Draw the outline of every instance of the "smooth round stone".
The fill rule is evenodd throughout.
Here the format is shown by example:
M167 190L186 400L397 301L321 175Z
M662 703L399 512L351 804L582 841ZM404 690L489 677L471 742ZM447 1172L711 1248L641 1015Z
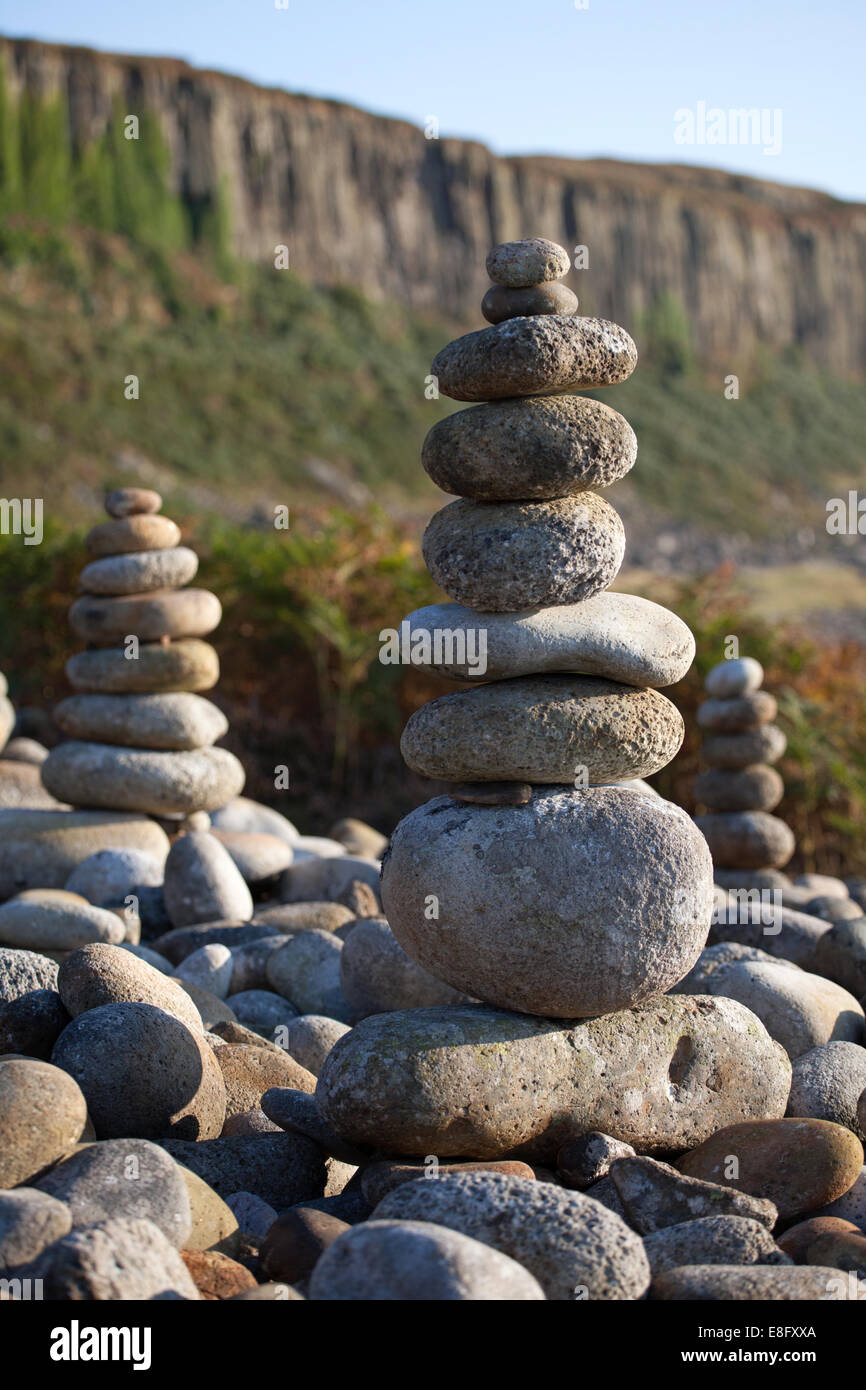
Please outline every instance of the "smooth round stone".
M0 1189L13 1188L32 1181L78 1142L84 1130L88 1115L85 1097L75 1080L55 1065L29 1058L0 1058L0 1115L2 1119L2 1143L0 1147Z
M509 399L482 404L454 413L435 424L426 437L422 449L422 464L433 481L446 492L483 501L549 499L582 493L588 488L605 488L627 474L637 457L637 438L626 420L607 405L586 397L568 395L548 398Z
M694 1265L757 1265L766 1266L789 1265L793 1262L778 1246L769 1232L760 1222L733 1216L719 1215L684 1221L644 1237L644 1246L654 1278L669 1270Z
M272 1038L276 1029L281 1029L285 1032L298 1016L296 1009L285 999L271 991L263 989L251 989L232 994L229 999L232 1009L241 1023Z
M54 709L55 722L67 738L159 750L188 750L212 745L228 731L228 720L216 705L194 693L178 691L160 694L80 694L67 698Z
M566 1141L556 1156L557 1175L566 1187L584 1190L606 1175L615 1161L620 1158L634 1156L636 1151L630 1145L599 1132L589 1131Z
M394 936L384 918L372 918L358 923L346 938L340 957L340 976L343 995L354 1018L359 1019L375 1013L448 1004L459 1001L462 997L456 991L432 975L408 956Z
M847 1128L818 1119L779 1118L735 1124L722 1128L677 1161L679 1171L706 1181L722 1183L774 1202L781 1218L787 1219L834 1201L853 1186L863 1164L863 1145ZM735 1174L731 1159L737 1159Z
M413 713L404 729L400 746L405 763L419 775L450 781L525 781L531 783L572 783L581 768L591 784L648 776L660 770L676 755L684 738L684 722L677 708L661 693L582 676L551 675L496 682L437 698Z
M715 734L705 739L702 750L704 761L712 767L730 770L737 770L761 763L775 763L782 757L787 746L787 737L775 724L765 724L755 729L734 734Z
M272 906L259 907L254 918L255 923L266 926L277 932L291 935L297 932L313 929L337 933L355 919L355 915L345 905L332 901L319 901L312 900L283 903Z
M479 401L557 393L616 384L628 378L637 364L637 348L624 328L602 319L579 316L546 315L526 318L514 318L453 340L436 355L430 368L441 393L456 400Z
M292 1020L289 1025L285 1044L288 1052L307 1070L317 1077L332 1047L349 1031L348 1025L322 1015L304 1014Z
M813 968L815 949L828 928L821 920L783 906L783 892L775 902L769 898L761 900L761 889L732 889L727 904L716 910L708 939L711 946L721 943L741 947L744 952L756 948L771 959L777 957L807 969ZM770 888L769 892L775 895L776 890Z
M639 1153L667 1152L693 1146L732 1121L783 1115L792 1073L787 1056L748 1009L728 998L670 996L651 1000L637 1008L564 1025L472 1004L374 1015L362 1021L334 1045L320 1073L315 1101L325 1121L346 1141L393 1154L479 1159L521 1156L531 1162L552 1163L567 1138L594 1129L632 1145ZM383 1065L383 1058L400 1058L400 1066Z
M164 866L149 853L132 849L100 851L83 861L74 869L65 886L67 892L78 894L95 904L119 903L142 886L159 886L163 883Z
M212 943L201 947L187 956L174 972L176 979L187 984L192 984L210 992L218 998L225 999L228 993L233 969L232 952L224 945Z
M241 1235L234 1213L225 1201L198 1175L175 1159L186 1186L190 1204L192 1224L192 1231L186 1242L186 1250L191 1251L216 1250L232 1257L238 1253Z
M697 817L695 822L707 840L715 863L720 868L736 868L753 869L784 866L792 857L795 847L794 835L787 824L778 818L761 811L718 812L714 811Z
M284 1212L269 1229L261 1250L261 1263L263 1272L273 1278L291 1281L307 1278L326 1249L340 1236L351 1229L347 1223L324 1212L305 1207L300 1207Z
M299 832L289 819L271 808L246 797L238 796L212 814L211 823L213 830L272 835L293 845L299 838Z
M293 861L293 849L282 838L268 834L255 834L243 832L213 830L213 838L224 846L247 884L253 886L265 884L280 875Z
M0 946L0 1005L5 1005L35 991L56 991L58 963L40 953L23 949Z
M740 732L771 721L777 716L778 706L775 697L765 691L758 691L746 695L724 699L709 699L698 705L697 722L701 728L719 732Z
M784 960L768 959L761 951L760 958L731 958L730 943L707 948L691 972L675 988L678 993L703 993L736 999L760 1018L770 1035L782 1045L792 1059L819 1045L832 1040L860 1042L864 1031L864 1013L856 998L846 990L821 976L799 968Z
M370 1157L368 1151L344 1143L329 1127L321 1117L314 1096L311 1092L280 1087L269 1090L261 1098L262 1111L278 1127L291 1133L303 1135L316 1142L327 1155L354 1167L366 1163ZM364 1198L368 1215L370 1209Z
M866 916L857 920L837 922L822 935L816 947L813 968L860 997L866 997Z
M450 679L465 681L498 680L531 674L570 672L594 675L640 687L663 687L680 681L691 667L695 651L694 637L685 623L669 610L638 596L608 591L574 604L557 605L514 614L483 614L457 603L436 604L413 611L405 621L412 635L411 664ZM477 670L477 661L465 657L479 655L476 633L484 632L484 671Z
M725 660L713 667L705 678L705 689L710 696L723 699L738 697L757 691L763 683L764 675L763 667L758 661L750 657Z
M63 960L58 973L57 988L65 1008L72 1018L109 1004L130 1003L148 1004L173 1016L193 1031L201 1034L202 1022L195 1005L176 981L168 978L159 970L121 947L97 944L75 950Z
M515 288L530 287L561 279L570 270L570 260L567 252L563 247L548 239L537 237L532 237L498 244L488 254L486 260L487 273L495 284Z
M387 848L389 838L362 820L352 817L348 817L339 820L330 828L329 837L342 845L347 853L351 855L372 858L380 858Z
M849 891L845 882L839 878L833 876L814 873L805 873L797 876L793 883L798 889L809 890L813 897L820 895L845 897L849 896Z
M392 1219L434 1221L487 1244L519 1262L536 1277L549 1299L573 1300L578 1289L589 1299L617 1300L641 1298L648 1285L650 1274L642 1242L619 1217L585 1194L498 1172L478 1172L444 1174L435 1179L406 1183L392 1190L375 1208L371 1220Z
M716 811L724 812L757 811L767 812L773 810L780 802L784 794L784 784L780 775L773 767L757 764L737 770L711 769L699 774L694 781L693 789L696 802Z
M53 1061L77 1081L87 1101L87 1108L99 1138L161 1138L170 1136L200 1140L218 1137L225 1118L226 1095L220 1069L203 1037L160 1008L146 1003L111 1003L91 1009L74 1019L61 1035L52 1054Z
M177 838L166 861L163 891L168 914L175 928L221 920L249 921L253 914L253 904L249 889L228 851L211 833L195 832Z
M219 680L219 662L215 649L207 643L195 638L188 638L165 644L141 644L136 658L127 658L122 650L108 649L80 652L71 657L66 664L66 674L72 687L77 691L127 694L178 691L202 691L211 689Z
M593 788L582 791L537 791L527 807L471 808L440 796L414 811L397 825L381 876L384 912L398 941L419 965L464 994L525 1013L574 1018L620 1010L665 990L681 979L698 957L708 929L713 905L712 864L705 841L684 811L665 800L619 789ZM430 919L429 894L436 896L438 916Z
M226 1301L246 1293L257 1291L258 1285L254 1276L244 1265L217 1251L199 1251L183 1250L180 1255L195 1284L201 1299L205 1301Z
M862 1141L866 1140L866 1048L851 1042L833 1041L816 1047L799 1056L793 1064L792 1082L788 1105L788 1115L827 1120L847 1127Z
M668 1270L655 1277L648 1296L653 1300L686 1301L824 1301L845 1300L862 1296L852 1292L850 1283L833 1268L817 1266L804 1267L753 1265L711 1265L684 1266Z
M515 288L498 285L491 286L484 295L481 305L482 314L489 323L496 324L513 318L544 314L575 315L579 306L578 297L566 286L555 281L545 283Z
M171 549L148 551L112 556L92 562L85 567L79 578L79 590L88 594L113 596L142 594L149 591L178 588L189 583L196 575L198 568L198 555L188 547L177 546Z
M2 761L11 761L33 766L38 766L44 761L48 754L48 749L41 743L34 739L26 737L14 737L2 749Z
M163 504L163 500L159 493L153 490L134 487L113 490L107 493L104 501L105 509L112 518L124 518L140 514L150 514L159 512Z
M120 943L125 937L125 926L116 914L91 904L75 893L51 889L28 890L0 906L0 943L40 951L68 951L90 942Z
M45 1299L67 1302L92 1301L198 1301L199 1295L179 1253L151 1220L136 1218L116 1217L85 1228L75 1229L44 1251L27 1273L41 1281Z
M43 781L52 793L77 805L143 811L153 815L187 814L198 809L208 810L222 805L242 789L245 775L241 764L233 754L223 748L205 748L188 751L157 751L70 740L53 749L42 769Z
M810 1213L813 1218L830 1217L847 1221L856 1225L866 1235L866 1165L864 1165L855 1183L840 1197L821 1208Z
M45 1248L68 1233L71 1228L71 1218L67 1205L34 1188L20 1187L14 1190L0 1192L0 1268L6 1273L37 1258Z
M315 929L301 932L269 956L266 967L267 977L270 987L293 1005L299 1014L322 1014L346 1022L348 1018L348 1009L341 988L340 959L344 943L331 933Z
M809 1263L810 1248L818 1239L829 1234L859 1234L859 1228L852 1222L833 1217L813 1217L789 1226L779 1238L779 1245L798 1264Z
M843 921L851 921L860 920L864 915L863 907L851 898L830 897L825 896L811 899L806 906L807 912L832 924Z
M573 604L591 597L612 584L622 564L625 548L624 528L618 513L598 495L588 492L580 497L530 503L477 503L460 499L437 511L425 530L422 547L425 563L436 583L455 601L481 611L514 613L540 605Z
M7 1052L48 1061L57 1038L69 1021L69 1016L57 992L51 989L34 989L16 998L0 1004L0 1055Z
M130 516L102 523L92 528L85 538L85 545L92 555L99 558L124 553L173 548L179 544L181 537L180 529L175 522L164 516L149 514L135 514Z
M304 861L296 848L294 861L282 876L280 892L283 903L337 902L357 881L365 884L377 893L381 869L378 861L345 854L325 857L312 856ZM276 921L277 917L270 913L261 920Z
M483 1243L429 1222L376 1220L348 1229L321 1255L313 1271L308 1295L315 1301L543 1301L545 1296L539 1284L525 1267Z
M190 588L175 590L162 590L143 595L108 597L87 595L74 601L69 611L70 625L81 639L93 644L109 646L127 639L129 635L136 635L140 642L153 642L165 637L176 639L207 636L221 621L222 607L216 595L204 589Z
M146 1140L125 1138L91 1144L66 1158L37 1183L39 1190L65 1203L70 1210L73 1227L89 1226L114 1217L146 1218L153 1222L177 1248L186 1244L192 1230L190 1202L180 1168L161 1147Z
M28 888L63 888L74 868L83 860L100 849L133 846L151 854L163 864L168 852L168 839L161 827L147 817L132 814L86 811L0 810L0 898L7 898Z

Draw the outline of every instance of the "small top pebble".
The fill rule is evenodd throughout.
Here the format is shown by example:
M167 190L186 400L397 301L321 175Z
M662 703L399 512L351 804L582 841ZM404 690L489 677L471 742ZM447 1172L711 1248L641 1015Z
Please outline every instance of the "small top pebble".
M764 673L761 663L750 657L726 660L713 667L705 679L705 689L711 696L725 698L740 696L758 690L763 683Z
M486 266L490 278L494 283L513 288L523 288L562 278L570 268L570 259L565 249L550 240L535 237L517 241L503 243L493 248L487 257Z
M109 516L119 519L135 514L158 513L163 505L163 499L157 492L147 489L131 487L111 491L106 495L104 505Z

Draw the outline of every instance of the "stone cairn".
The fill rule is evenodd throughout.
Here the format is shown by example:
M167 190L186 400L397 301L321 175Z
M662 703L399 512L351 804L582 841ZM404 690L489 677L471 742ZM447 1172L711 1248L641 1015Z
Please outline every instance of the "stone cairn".
M681 746L683 719L658 688L681 680L694 656L693 636L677 616L644 598L608 591L624 557L624 530L616 510L595 491L626 475L636 459L636 439L627 422L606 405L570 392L621 383L635 367L637 351L626 331L611 322L576 315L577 299L560 281L570 267L566 251L548 240L533 239L497 246L486 261L493 285L482 307L492 326L449 343L431 364L440 392L475 405L436 424L424 442L423 465L438 486L459 496L431 519L422 544L427 567L453 601L418 610L408 618L412 662L469 687L435 699L410 717L400 747L412 770L453 786L400 821L382 866L382 901L391 930L412 961L454 991L446 1004L366 1017L338 1042L322 1068L316 1094L317 1112L341 1140L391 1153L485 1160L518 1157L549 1165L569 1138L595 1129L648 1153L690 1148L728 1122L784 1114L790 1064L752 1013L731 1000L662 995L687 975L705 943L713 906L712 864L706 841L686 813L636 781L664 767Z
M709 672L704 685L709 698L698 707L697 720L704 733L703 758L709 767L694 780L695 801L709 809L695 820L708 842L715 867L715 880L722 889L773 889L787 886L787 877L779 872L789 861L795 848L794 836L785 822L770 814L784 796L783 779L772 765L785 754L786 736L773 722L778 704L770 693L761 689L764 673L759 661L748 657L722 661Z
M171 819L219 808L241 792L244 781L243 767L230 751L212 746L229 728L224 713L197 692L212 689L219 677L216 650L202 639L220 622L221 606L213 592L185 587L197 573L198 559L193 550L181 545L178 524L159 513L163 499L149 489L127 488L109 493L105 504L110 520L92 528L85 541L92 558L79 577L82 593L69 610L72 628L89 646L68 661L67 676L76 693L56 707L55 719L65 738L42 763L43 785L57 798L76 807L142 812Z

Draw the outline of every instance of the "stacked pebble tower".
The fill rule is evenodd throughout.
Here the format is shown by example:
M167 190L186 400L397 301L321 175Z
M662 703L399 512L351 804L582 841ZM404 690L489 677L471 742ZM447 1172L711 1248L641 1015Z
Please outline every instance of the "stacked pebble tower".
M105 504L110 520L92 528L85 541L92 558L79 577L83 594L70 608L70 625L89 648L69 660L66 674L76 693L58 706L54 717L65 738L42 764L43 785L58 799L77 807L137 811L174 819L223 806L243 789L244 773L239 761L228 751L212 745L228 731L224 713L198 693L214 687L220 674L217 653L202 638L214 630L221 618L220 600L208 590L184 587L194 578L199 563L195 552L181 544L177 523L159 514L163 499L150 489L126 488L109 493Z
M704 685L709 698L698 707L697 720L705 734L702 753L708 768L695 779L694 792L696 801L708 809L696 820L710 847L719 886L729 889L772 888L787 882L778 872L790 860L796 843L788 824L769 813L780 803L784 790L782 778L772 765L785 753L786 737L773 721L777 712L776 698L760 688L765 674L758 660L750 657L724 660L709 672Z
M754 1016L732 1000L663 995L687 975L705 944L713 907L712 861L705 840L687 814L639 782L674 758L684 733L680 714L658 688L681 680L694 656L693 636L677 616L641 597L607 592L624 558L624 530L616 510L593 490L620 479L635 463L636 440L626 421L608 406L569 392L621 383L635 367L637 352L629 334L612 322L576 315L577 301L559 282L570 266L564 249L537 238L496 246L486 264L494 283L483 309L494 325L451 342L431 364L441 393L476 405L436 424L425 441L422 463L434 481L460 497L432 517L422 546L429 571L453 601L419 610L408 617L413 663L472 686L431 701L409 719L400 747L411 769L453 785L400 821L382 865L382 902L392 932L413 961L457 992L449 1004L367 1017L335 1045L319 1077L315 1101L322 1120L344 1140L395 1154L552 1161L567 1136L595 1128L649 1152L691 1147L726 1122L784 1114L789 1064ZM485 670L471 662L485 644Z

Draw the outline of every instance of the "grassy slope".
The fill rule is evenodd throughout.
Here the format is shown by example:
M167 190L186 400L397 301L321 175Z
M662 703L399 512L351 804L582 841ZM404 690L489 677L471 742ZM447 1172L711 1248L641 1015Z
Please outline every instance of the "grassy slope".
M233 282L216 275L203 255L146 251L116 234L80 231L61 234L13 220L0 229L0 485L5 495L42 495L61 510L93 507L93 492L129 469L114 462L119 453L145 456L169 496L188 490L207 509L295 501L322 495L304 467L310 457L326 460L389 503L430 510L439 497L418 464L424 432L452 403L425 400L424 381L432 356L453 329L390 306L371 305L350 289L326 291L302 284L287 272L239 271ZM648 324L635 328L644 359L631 381L602 397L626 415L640 437L639 463L630 480L639 499L675 518L764 535L822 523L825 499L858 482L858 445L866 427L866 398L859 384L817 377L793 361L757 364L738 401L725 400L721 380L708 380ZM124 400L124 378L131 372L140 378L140 400Z

